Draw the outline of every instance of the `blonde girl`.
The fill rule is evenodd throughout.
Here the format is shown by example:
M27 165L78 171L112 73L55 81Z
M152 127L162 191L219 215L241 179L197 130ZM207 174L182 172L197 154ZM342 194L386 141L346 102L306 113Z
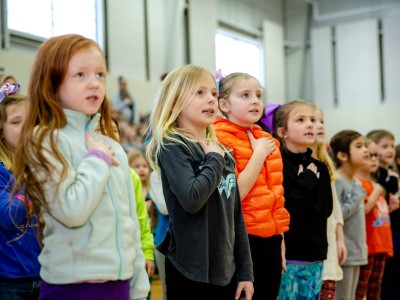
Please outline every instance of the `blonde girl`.
M325 125L323 111L319 108L315 106L315 143L309 147L313 150L312 156L317 159L323 162L328 168L331 180L333 203L333 212L329 217L327 223L327 229L328 247L327 258L323 264L323 282L321 290L321 300L330 299L334 299L336 292L336 282L342 280L343 276L342 270L340 266L346 261L347 255L347 250L344 242L343 225L343 217L336 191L334 183L339 177L336 171L335 165L327 151L328 144L327 146L325 139Z
M149 215L152 233L154 234L157 226L157 215L155 205L150 195L150 172L151 170L148 162L145 156L146 155L139 151L132 151L128 153L128 160L130 167L134 169L139 176L142 184L142 190L143 198L146 202L147 211Z
M309 147L315 143L315 111L313 106L301 100L293 100L277 108L274 118L274 135L281 141L281 150L284 167L283 172L284 179L283 184L284 188L285 206L291 215L291 223L288 231L284 235L286 247L286 263L287 269L283 274L279 294L279 299L319 299L322 282L322 274L323 262L327 257L328 244L327 239L327 220L332 211L332 201L331 182L329 172L324 163L312 157L312 151Z
M125 152L116 140L95 133L100 121L103 130L109 136L115 138L112 127L108 101L105 95L106 62L103 53L94 41L79 35L71 34L51 38L42 44L35 59L28 89L28 112L21 136L21 147L17 148L15 159L16 186L24 186L26 195L32 199L33 209L38 216L40 239L43 246L39 259L41 271L40 299L58 299L62 297L70 299L146 299L150 286L144 266L145 262L140 240L140 234L131 175Z
M253 275L251 258L232 159L225 152L216 139L212 126L217 113L217 89L212 74L201 66L185 65L170 72L163 83L159 98L151 115L150 124L152 135L147 151L148 160L153 168L161 173L163 191L170 218L170 226L165 238L157 248L166 256L165 264L167 299L251 299L253 292Z
M282 236L284 232L288 231L290 218L288 211L284 208L282 164L279 141L255 124L260 118L263 112L263 106L262 101L263 91L258 80L247 73L231 73L219 82L219 108L224 116L216 119L214 126L218 139L223 145L232 150L236 163L235 167L249 242L253 261L253 268L255 279L254 283L255 293L252 300L276 299L279 290L282 271L285 267L284 244Z

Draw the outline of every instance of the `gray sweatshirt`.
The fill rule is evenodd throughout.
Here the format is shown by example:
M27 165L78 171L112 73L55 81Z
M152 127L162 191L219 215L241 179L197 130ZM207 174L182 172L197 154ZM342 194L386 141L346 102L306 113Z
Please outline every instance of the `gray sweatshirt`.
M173 264L178 271L191 280L223 286L229 283L236 271L238 281L253 281L253 268L247 233L245 226L235 173L233 160L227 156L223 157L219 153L211 152L206 155L198 144L176 137L181 140L184 144L165 140L166 145L161 150L158 158L161 171L161 176L164 195L170 218L170 227L163 242L157 247Z
M359 180L355 179L351 182L341 176L338 180L335 181L335 186L343 215L344 225L344 238L348 253L347 259L343 266L351 266L366 265L368 261L368 253L366 241L365 210L364 212L364 200L366 193Z

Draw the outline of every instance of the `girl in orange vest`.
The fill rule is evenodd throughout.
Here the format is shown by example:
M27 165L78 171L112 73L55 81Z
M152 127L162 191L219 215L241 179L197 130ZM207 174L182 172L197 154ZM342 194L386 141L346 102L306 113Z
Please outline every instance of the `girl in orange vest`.
M233 73L219 81L219 108L224 116L217 119L214 124L218 140L224 145L231 150L236 162L235 170L237 177L240 194L253 262L254 280L254 291L253 300L264 299L276 299L279 289L282 271L285 267L285 250L282 233L288 231L290 217L288 211L284 208L283 185L283 165L279 147L280 143L255 123L261 118L263 111L262 97L263 92L258 80L249 74L243 73Z

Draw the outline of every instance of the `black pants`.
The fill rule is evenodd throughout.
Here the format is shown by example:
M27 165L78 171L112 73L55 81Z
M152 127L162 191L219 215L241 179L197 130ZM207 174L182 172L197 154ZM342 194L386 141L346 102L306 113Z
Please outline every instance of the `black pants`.
M278 295L280 285L282 270L282 260L281 251L282 235L277 235L266 238L249 235L249 240L253 262L254 282L254 294L252 300L276 300Z
M209 300L213 299L224 300L234 300L237 286L236 275L234 275L230 283L226 286L220 286L208 284L191 280L184 276L178 271L167 257L165 259L165 273L167 296L167 300Z
M0 300L35 300L39 299L39 290L40 278L16 278L18 279L2 278L0 276Z

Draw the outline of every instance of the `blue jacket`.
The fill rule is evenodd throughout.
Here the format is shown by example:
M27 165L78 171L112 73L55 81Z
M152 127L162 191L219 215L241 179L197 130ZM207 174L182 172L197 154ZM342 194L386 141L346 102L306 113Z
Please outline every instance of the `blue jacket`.
M24 205L24 198L22 194L16 194L14 198L10 202L10 195L14 182L14 178L10 171L6 169L2 162L0 165L0 254L0 277L9 278L32 278L39 277L40 266L38 260L38 256L40 252L40 247L36 235L37 224L35 219L29 226L25 235L24 230L27 225L26 212Z

